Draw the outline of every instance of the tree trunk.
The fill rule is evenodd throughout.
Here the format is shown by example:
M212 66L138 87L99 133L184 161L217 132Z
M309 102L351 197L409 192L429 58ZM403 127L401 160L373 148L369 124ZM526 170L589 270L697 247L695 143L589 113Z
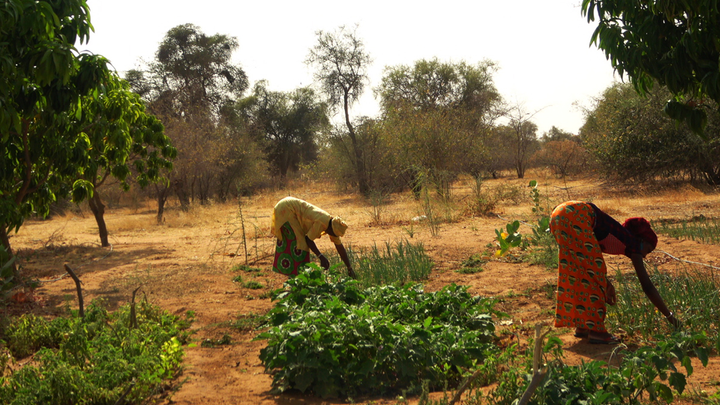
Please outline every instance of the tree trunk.
M157 216L157 223L161 225L164 221L163 214L164 216L164 207L167 200L170 192L170 188L166 185L161 188L156 186L156 193L158 205Z
M359 147L354 128L351 123L349 116L349 104L348 95L346 91L344 99L344 107L346 124L355 154L355 160L356 158L355 166L358 183L358 187L361 194L365 195L369 195L369 181L368 183L363 157L363 150Z
M4 246L9 258L15 257L14 256L9 240L9 237L7 231L7 227L4 223L0 227L0 242ZM17 282L19 282L19 277L16 260L12 265L14 277ZM5 263L0 263L1 265Z
M173 180L173 186L175 193L180 201L181 209L184 211L188 211L190 206L190 197L187 192L184 182L179 179Z
M106 224L104 218L105 207L100 198L99 194L96 189L92 197L88 200L89 206L96 220L98 226L100 239L101 241L101 246L105 247L109 247L110 245L108 238L108 232Z

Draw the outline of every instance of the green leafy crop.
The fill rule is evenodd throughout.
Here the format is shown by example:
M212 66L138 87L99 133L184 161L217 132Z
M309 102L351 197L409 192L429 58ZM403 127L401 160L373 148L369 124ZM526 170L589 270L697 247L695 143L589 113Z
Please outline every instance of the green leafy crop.
M325 397L349 397L365 394L380 394L419 391L424 383L432 388L440 388L457 383L465 371L495 351L493 315L503 315L493 309L494 300L471 296L465 287L450 285L437 292L426 293L420 284L392 285L359 289L357 280L341 279L336 273L327 274L312 264L307 271L288 281L289 290L278 297L279 301L268 316L272 327L255 338L267 340L268 346L261 350L260 358L267 370L274 372L273 385L277 391L296 389Z

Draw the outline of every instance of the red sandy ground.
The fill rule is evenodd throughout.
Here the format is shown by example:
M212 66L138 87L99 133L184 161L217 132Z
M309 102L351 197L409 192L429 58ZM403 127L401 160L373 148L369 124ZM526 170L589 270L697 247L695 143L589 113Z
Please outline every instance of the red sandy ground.
M245 290L231 280L240 273L249 281L249 274L230 270L235 266L246 263L238 204L197 206L187 213L171 208L164 225L156 225L152 204L108 210L106 217L111 234L112 249L99 247L96 223L89 212L62 216L43 221L28 221L10 241L20 257L23 274L41 280L41 285L34 293L34 302L15 304L11 311L36 313L51 316L64 313L66 306L77 307L75 285L62 268L66 263L76 271L82 281L86 303L101 296L113 307L129 302L133 289L141 287L139 294L170 312L180 315L193 310L196 346L186 348L185 369L173 388L159 399L160 404L332 404L344 401L326 401L299 393L271 394L271 377L266 374L257 355L266 342L252 340L256 332L240 333L228 325L242 314L262 314L274 305L261 295L269 289ZM463 210L470 198L467 185L457 185L450 215L453 222L441 224L438 236L432 236L427 226L412 221L420 212L419 204L408 195L393 195L378 221L373 221L372 206L360 196L313 191L324 187L316 186L271 192L241 202L250 265L263 270L255 280L274 289L282 286L284 278L270 271L274 240L269 231L269 217L274 202L286 195L298 196L346 219L351 226L343 243L360 247L406 239L423 244L436 265L425 285L430 292L450 283L470 286L471 294L505 297L499 309L511 314L512 325L507 326L525 345L537 322L552 322L554 302L547 297L547 284L555 283L556 272L524 263L488 262L481 273L468 275L455 272L471 255L488 251L487 245L493 242L496 229L504 226L508 219L529 218L530 200L524 197L521 203L497 206L495 215L474 218ZM669 218L686 219L696 215L719 216L720 196L687 187L681 191L647 192L633 195L595 185L590 180L560 183L550 179L541 181L541 191L551 204L567 199L590 199L617 218L641 215L652 219ZM720 246L660 236L659 249L647 258L663 270L672 271L680 264L666 255L720 267ZM573 337L570 330L559 330L568 364L597 359L618 363L609 346L589 344ZM695 362L694 374L689 378L689 390L716 392L720 377L720 360L714 356L707 368ZM525 180L495 180L486 182L486 187L514 185L526 195ZM225 333L233 337L230 345L203 348L199 343L205 339L220 339ZM629 259L609 258L610 267L633 272ZM397 398L363 398L359 403L396 404ZM322 251L334 252L330 241L323 237L318 244Z

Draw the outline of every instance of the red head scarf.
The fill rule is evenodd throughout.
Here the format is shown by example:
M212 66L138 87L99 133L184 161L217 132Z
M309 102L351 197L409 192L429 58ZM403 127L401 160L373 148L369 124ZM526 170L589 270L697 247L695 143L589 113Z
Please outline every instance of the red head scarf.
M645 218L639 217L634 217L626 220L623 225L633 236L641 238L645 241L651 244L654 250L657 245L658 239L656 234L651 227L650 223Z

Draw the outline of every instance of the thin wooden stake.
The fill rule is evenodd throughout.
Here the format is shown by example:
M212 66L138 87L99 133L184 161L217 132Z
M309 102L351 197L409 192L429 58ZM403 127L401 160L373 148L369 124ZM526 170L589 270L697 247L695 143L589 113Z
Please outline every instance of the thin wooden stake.
M81 282L74 272L69 266L70 265L65 264L64 267L65 269L70 275L73 279L75 283L78 297L79 305L79 314L82 319L84 319L84 304L81 286Z

